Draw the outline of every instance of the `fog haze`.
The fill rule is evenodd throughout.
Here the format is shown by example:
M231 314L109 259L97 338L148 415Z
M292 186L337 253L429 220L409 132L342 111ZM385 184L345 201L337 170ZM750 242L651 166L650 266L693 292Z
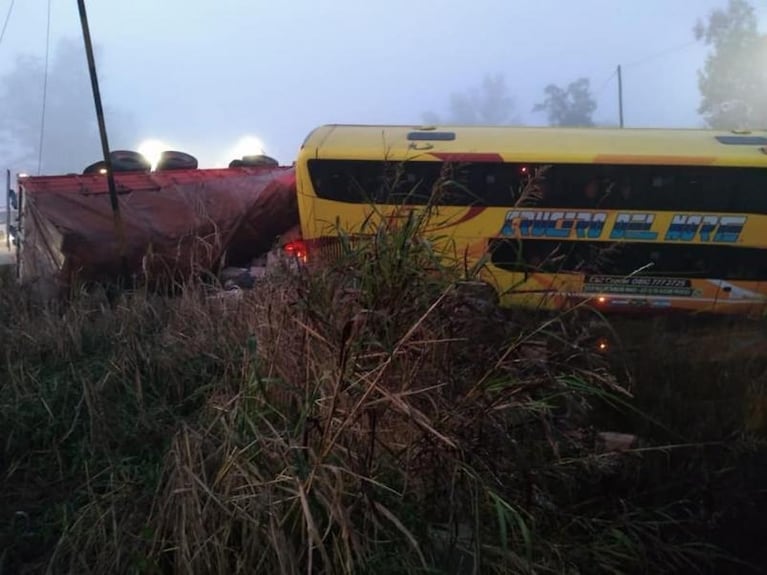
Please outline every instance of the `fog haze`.
M713 9L725 6L725 0L629 0L539 0L535 2L433 0L380 2L353 0L312 1L176 0L91 1L87 5L105 106L129 117L133 128L111 138L112 147L135 149L143 138L156 138L198 157L202 167L227 164L236 141L247 134L262 139L266 152L284 163L291 163L302 140L312 128L325 123L422 123L425 113L444 113L451 93L469 90L491 74L502 74L515 101L514 116L521 124L546 124L545 115L531 112L549 83L565 84L579 77L589 77L598 106L593 120L601 124L616 124L618 119L616 65L623 65L625 126L699 127L697 71L704 63L707 48L693 39L693 26ZM11 70L20 54L45 57L47 0L17 0L0 51L0 74ZM52 1L51 49L56 51L60 38L72 38L82 44L76 2ZM762 33L767 32L767 1L754 1ZM82 97L91 99L90 86L82 81ZM0 1L0 17L5 15L9 1ZM87 151L98 161L99 148ZM35 166L11 166L16 169L31 169Z

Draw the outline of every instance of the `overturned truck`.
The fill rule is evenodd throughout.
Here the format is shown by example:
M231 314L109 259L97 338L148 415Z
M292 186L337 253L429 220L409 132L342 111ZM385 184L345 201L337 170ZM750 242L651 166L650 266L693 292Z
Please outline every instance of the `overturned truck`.
M21 283L55 289L69 287L75 282L111 282L125 280L153 283L182 279L198 273L216 273L226 266L246 267L273 247L278 239L298 226L294 168L268 163L261 165L245 165L240 161L225 169L177 169L161 171L137 170L114 173L120 215L113 210L105 170L88 170L84 173L60 176L18 177L17 276Z

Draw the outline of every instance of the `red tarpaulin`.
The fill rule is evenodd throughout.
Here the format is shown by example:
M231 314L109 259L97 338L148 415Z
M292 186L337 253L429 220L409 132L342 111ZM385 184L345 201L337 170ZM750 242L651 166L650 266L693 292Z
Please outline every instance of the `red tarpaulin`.
M152 279L170 274L176 278L197 270L211 270L225 257L228 264L246 265L249 260L269 250L278 236L298 224L294 168L290 167L248 167L227 169L116 173L115 178L124 233L124 254L128 273ZM19 180L23 195L22 218L21 279L27 281L55 279L59 284L71 281L74 276L84 280L108 280L116 278L122 271L120 249L105 175L69 175L46 177L26 177Z

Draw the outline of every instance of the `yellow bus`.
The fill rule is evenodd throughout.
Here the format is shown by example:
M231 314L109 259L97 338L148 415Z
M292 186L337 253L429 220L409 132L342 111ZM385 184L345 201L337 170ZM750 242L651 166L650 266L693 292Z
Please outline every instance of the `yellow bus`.
M762 316L767 302L767 132L666 129L539 128L530 127L325 125L312 131L303 143L296 164L301 243L291 243L287 249L312 255L313 247L333 240L341 229L354 235L374 210L418 209L430 204L429 231L449 240L450 257L466 258L468 266L484 260L479 276L498 291L502 305L556 309L585 303L606 312L683 311Z

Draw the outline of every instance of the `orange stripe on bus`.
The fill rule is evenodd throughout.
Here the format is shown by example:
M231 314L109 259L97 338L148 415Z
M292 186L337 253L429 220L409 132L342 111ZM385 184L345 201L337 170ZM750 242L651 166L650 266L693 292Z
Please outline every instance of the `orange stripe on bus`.
M698 156L666 155L624 155L602 154L594 157L594 163L603 164L636 164L659 165L712 165L717 159L716 157Z

